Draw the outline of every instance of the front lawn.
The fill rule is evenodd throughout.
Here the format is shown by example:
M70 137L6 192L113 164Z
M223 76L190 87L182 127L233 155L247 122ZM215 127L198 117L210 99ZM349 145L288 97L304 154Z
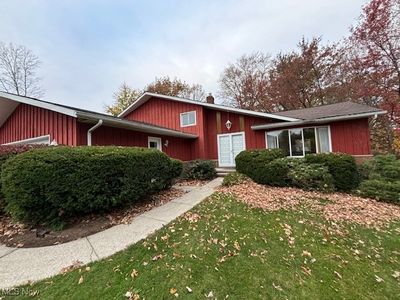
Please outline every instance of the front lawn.
M112 257L32 285L29 289L38 291L37 297L43 299L127 299L127 295L135 299L242 299L398 299L400 294L400 223L396 222L379 229L371 229L364 226L351 224L343 225L325 219L321 214L299 205L296 210L280 210L266 212L258 208L252 208L226 194L216 193L212 197L149 238ZM326 201L321 198L321 205L326 205Z

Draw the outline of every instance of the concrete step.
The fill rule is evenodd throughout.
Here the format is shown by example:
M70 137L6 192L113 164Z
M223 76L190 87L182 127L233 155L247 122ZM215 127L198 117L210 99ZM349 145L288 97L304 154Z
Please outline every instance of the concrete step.
M220 177L224 177L229 174L234 172L237 170L234 168L222 168L218 167L216 168L217 174L217 176Z

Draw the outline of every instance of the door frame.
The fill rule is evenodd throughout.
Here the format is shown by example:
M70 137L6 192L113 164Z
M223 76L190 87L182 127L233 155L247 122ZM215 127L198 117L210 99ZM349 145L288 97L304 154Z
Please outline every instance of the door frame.
M233 156L233 149L232 136L235 135L242 135L243 143L243 150L246 150L246 146L245 131L241 131L239 132L227 133L221 134L217 134L217 146L218 162L218 166L221 167L234 167L236 166L235 162L235 158ZM230 147L232 162L232 164L221 164L220 159L220 147L219 138L224 136L229 136L230 138Z

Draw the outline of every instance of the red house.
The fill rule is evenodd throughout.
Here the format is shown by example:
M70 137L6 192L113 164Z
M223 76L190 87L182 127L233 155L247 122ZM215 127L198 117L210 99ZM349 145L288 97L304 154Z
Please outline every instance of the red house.
M219 166L234 166L236 155L244 149L282 148L288 156L301 157L308 153L337 152L344 152L361 158L370 156L371 152L368 119L386 112L375 108L351 102L347 102L311 108L274 113L263 113L215 104L212 96L207 96L207 102L200 102L181 98L149 93L145 93L117 117L76 108L27 97L0 92L0 144L21 144L32 143L61 144L73 146L82 145L114 145L156 148L175 158L183 160L204 159L218 160Z

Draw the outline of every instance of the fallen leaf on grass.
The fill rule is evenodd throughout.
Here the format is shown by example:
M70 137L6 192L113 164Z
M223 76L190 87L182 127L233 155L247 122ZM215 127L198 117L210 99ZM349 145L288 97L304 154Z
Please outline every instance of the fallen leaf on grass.
M336 271L334 271L334 273L339 279L343 279L342 278L341 274Z
M155 256L152 258L152 261L156 261L163 258L163 256L164 255L160 254Z
M60 274L64 274L72 271L82 266L83 263L80 261L74 261L70 266L63 268L60 270Z
M187 291L190 293L192 293L192 289L190 287L186 286Z
M133 279L138 276L138 271L135 269L133 269L130 275L132 278Z
M84 281L84 279L82 275L81 275L79 279L78 284L82 284Z
M304 273L309 276L311 276L311 271L312 273L311 269L308 268L304 266L301 266L301 268L303 272Z
M279 291L283 291L284 290L280 287L282 286L276 285L274 284L276 283L272 283L273 287Z
M302 256L306 256L311 257L312 256L311 253L305 250L303 250L302 255Z
M234 248L238 251L242 250L241 249L240 245L236 240L234 243Z
M375 274L375 278L378 283L380 283L384 281L385 280L380 277L376 275Z
M394 271L394 274L393 272L392 277L397 278L395 279L400 278L400 271Z
M171 288L169 292L171 293L169 294L173 294L177 293L177 289L175 288Z

